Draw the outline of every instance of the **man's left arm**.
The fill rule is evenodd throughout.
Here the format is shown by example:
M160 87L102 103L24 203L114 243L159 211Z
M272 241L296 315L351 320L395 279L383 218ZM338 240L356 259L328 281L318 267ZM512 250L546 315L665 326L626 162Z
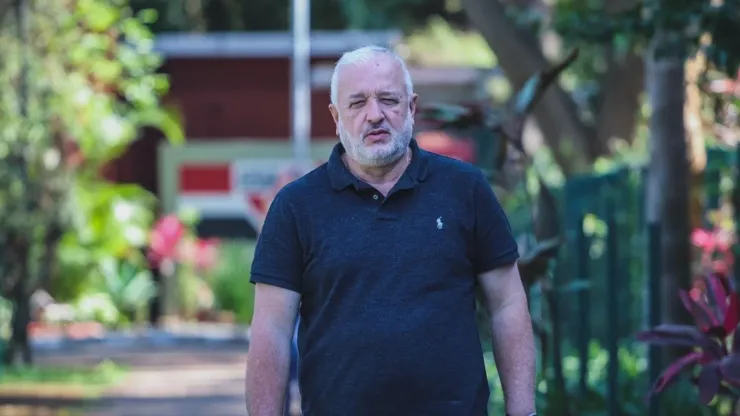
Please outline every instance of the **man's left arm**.
M502 385L505 399L507 415L514 416L527 416L535 413L535 387L536 357L531 320L526 297L516 263L483 273L478 276L479 285L483 293L492 333L493 349L497 369Z
M483 175L479 174L475 178L474 188L475 194L475 233L474 264L478 282L488 314L492 336L494 356L504 392L507 414L511 416L528 416L535 412L535 386L536 358L531 319L528 309L527 298L521 280L516 262L519 257L518 248L508 220L493 191Z

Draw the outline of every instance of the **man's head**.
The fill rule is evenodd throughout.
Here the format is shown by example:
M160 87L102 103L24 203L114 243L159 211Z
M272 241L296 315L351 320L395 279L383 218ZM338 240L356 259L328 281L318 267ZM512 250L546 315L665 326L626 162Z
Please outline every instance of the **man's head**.
M411 77L403 60L390 49L374 46L367 46L345 53L336 64L331 82L331 103L329 107L336 124L336 130L348 156L360 165L370 167L385 166L398 160L406 151L412 136L417 97L413 92Z

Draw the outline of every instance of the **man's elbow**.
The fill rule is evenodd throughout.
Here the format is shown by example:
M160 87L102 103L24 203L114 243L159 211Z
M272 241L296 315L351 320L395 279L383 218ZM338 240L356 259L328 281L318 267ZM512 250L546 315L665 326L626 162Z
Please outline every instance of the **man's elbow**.
M247 355L250 360L258 360L271 359L277 361L285 361L289 360L290 352L290 345L292 337L292 332L288 332L283 328L268 323L254 324L250 329L249 347Z
M525 314L528 315L529 311L528 300L525 292L521 286L512 285L501 298L489 311L490 317L493 319L499 316L516 314L515 315Z

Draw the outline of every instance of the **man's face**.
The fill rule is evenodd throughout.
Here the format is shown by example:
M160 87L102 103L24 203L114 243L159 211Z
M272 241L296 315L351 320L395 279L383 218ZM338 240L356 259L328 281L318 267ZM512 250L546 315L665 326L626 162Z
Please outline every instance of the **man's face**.
M395 161L403 155L412 137L413 121L417 98L415 94L409 97L406 90L404 74L401 65L391 57L379 53L376 57L364 63L344 66L339 69L336 105L330 105L330 110L335 121L338 134L348 156L362 166L376 167L387 165Z

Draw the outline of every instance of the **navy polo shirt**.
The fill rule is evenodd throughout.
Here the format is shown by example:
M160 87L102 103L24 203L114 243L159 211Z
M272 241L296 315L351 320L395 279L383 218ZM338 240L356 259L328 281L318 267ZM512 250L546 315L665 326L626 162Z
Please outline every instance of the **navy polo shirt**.
M258 240L251 271L251 282L277 286L301 293L300 322L298 339L300 360L299 377L305 416L486 416L489 391L475 315L476 275L515 262L519 255L507 218L482 173L472 165L422 150L412 139L412 162L387 197L351 174L342 161L343 146L337 143L327 163L281 189L273 200Z

